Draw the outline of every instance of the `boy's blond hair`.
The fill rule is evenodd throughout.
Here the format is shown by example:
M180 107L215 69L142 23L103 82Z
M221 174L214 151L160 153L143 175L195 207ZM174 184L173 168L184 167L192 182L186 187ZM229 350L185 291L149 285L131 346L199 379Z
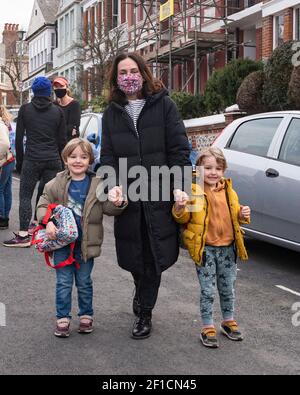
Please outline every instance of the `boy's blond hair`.
M200 156L197 161L197 166L201 166L202 165L205 158L210 157L214 157L219 165L223 167L224 172L227 168L227 162L225 157L221 149L214 147L210 147L205 149L201 152Z
M93 164L94 160L95 160L93 150L91 145L88 141L81 138L75 138L68 142L68 144L67 144L62 152L62 158L64 162L65 163L66 163L68 158L77 147L81 148L83 152L89 156L89 165Z

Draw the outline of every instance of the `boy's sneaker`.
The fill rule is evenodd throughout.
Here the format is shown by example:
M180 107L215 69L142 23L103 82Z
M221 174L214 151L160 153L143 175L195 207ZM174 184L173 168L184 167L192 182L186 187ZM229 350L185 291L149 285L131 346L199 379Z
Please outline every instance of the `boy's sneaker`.
M240 333L239 327L236 321L232 320L234 321L223 322L220 329L221 329L221 332L231 340L234 341L243 341L243 337L241 331Z
M93 324L93 317L86 315L80 317L80 323L78 331L78 333L83 334L88 334L92 333L94 329Z
M217 333L216 329L212 327L213 328L204 328L201 333L200 336L202 343L205 347L214 348L219 348L219 343L217 337Z
M7 247L26 248L31 246L31 239L29 235L23 237L16 233L14 233L15 237L10 240L2 242L5 247Z
M56 323L56 328L54 334L57 337L64 338L68 338L70 335L70 320L67 318L61 318L63 319L58 319Z

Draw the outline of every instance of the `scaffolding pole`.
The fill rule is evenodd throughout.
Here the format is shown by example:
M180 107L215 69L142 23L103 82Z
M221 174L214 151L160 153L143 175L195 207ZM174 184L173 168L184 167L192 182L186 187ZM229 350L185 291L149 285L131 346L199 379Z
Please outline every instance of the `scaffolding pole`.
M192 78L188 78L187 71L187 64L193 62L194 66L194 94L198 94L201 89L200 78L200 65L201 61L207 54L223 50L225 53L225 65L228 61L228 52L231 45L230 38L229 24L231 20L228 11L228 0L223 0L222 4L218 4L217 0L213 0L208 5L207 0L200 0L196 1L190 6L188 0L175 0L175 4L176 10L175 15L169 17L169 21L167 29L163 30L163 23L158 20L160 1L150 0L128 0L126 4L133 4L134 32L133 49L136 51L142 51L146 59L155 66L155 72L157 77L162 77L164 72L168 70L168 87L171 92L174 88L173 83L173 74L175 65L181 65L183 77L182 80L182 88L185 89ZM223 23L221 25L224 33L205 33L204 28L207 21L218 21ZM205 10L212 8L216 11L214 16L209 15L205 15ZM144 16L143 20L138 20L138 10L143 8ZM193 18L195 22L194 31L191 30L189 25ZM230 4L230 10L239 10L239 7L232 7ZM166 35L169 42L166 47ZM163 65L167 63L167 68Z

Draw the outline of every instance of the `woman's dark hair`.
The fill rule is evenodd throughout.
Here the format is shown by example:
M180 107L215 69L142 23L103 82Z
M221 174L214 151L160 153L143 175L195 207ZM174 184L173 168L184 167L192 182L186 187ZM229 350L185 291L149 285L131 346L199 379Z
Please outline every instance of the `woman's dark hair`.
M136 53L122 53L115 58L112 65L110 72L110 87L109 100L110 102L114 101L120 104L126 104L128 101L126 95L119 89L118 84L118 66L120 62L124 60L129 58L136 62L138 66L139 70L144 81L143 88L141 92L141 97L145 98L154 94L161 91L164 87L163 83L159 80L154 78L150 69L143 57Z

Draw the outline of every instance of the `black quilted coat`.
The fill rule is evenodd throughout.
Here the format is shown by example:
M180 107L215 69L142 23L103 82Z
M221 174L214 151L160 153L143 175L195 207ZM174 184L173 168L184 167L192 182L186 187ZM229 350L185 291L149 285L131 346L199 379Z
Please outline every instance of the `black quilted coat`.
M139 117L137 125L138 133L136 132L133 122L127 113L124 107L114 102L110 104L103 117L103 126L101 160L101 164L105 166L112 166L118 170L119 158L128 158L128 170L134 166L141 165L145 167L150 174L152 166L190 166L189 156L190 152L185 127L175 104L170 98L166 89L146 98L146 103ZM179 248L178 226L173 220L171 211L174 199L167 201L161 201L133 202L129 199L128 207L121 216L115 218L115 233L118 262L122 268L131 272L143 273L144 269L143 252L143 245L141 227L142 222L141 215L145 216L149 238L157 272L159 274L174 264L178 260ZM128 186L137 178L128 178L126 174ZM120 175L119 183L124 185L124 177ZM149 189L151 188L151 176L147 181ZM162 181L158 183L158 189L161 190ZM171 182L171 197L173 190L173 186Z

